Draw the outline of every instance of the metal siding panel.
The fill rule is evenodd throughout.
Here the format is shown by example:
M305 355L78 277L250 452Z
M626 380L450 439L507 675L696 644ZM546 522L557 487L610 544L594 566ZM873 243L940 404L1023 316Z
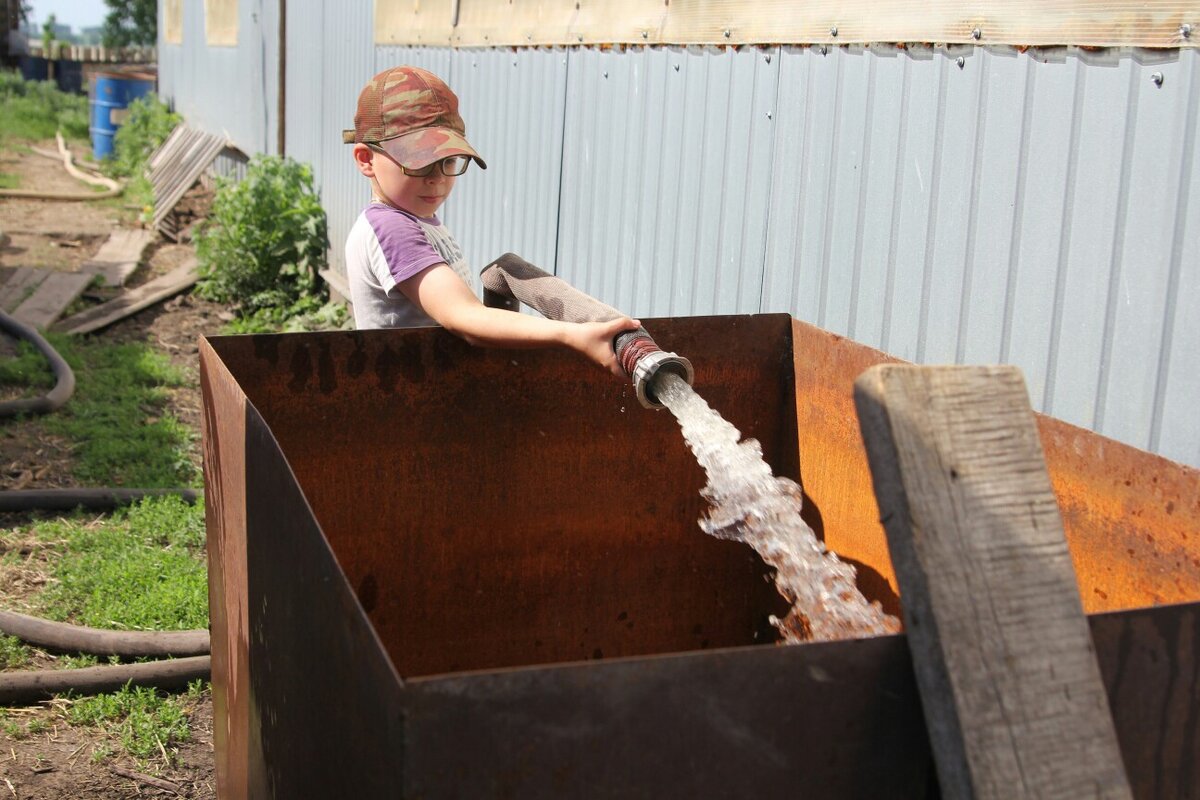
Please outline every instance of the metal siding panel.
M848 336L862 343L882 349L893 268L893 212L897 183L900 172L901 120L904 110L904 71L897 62L904 56L893 49L879 51L872 49L864 55L871 61L866 134L864 148L863 193L858 210L855 264L856 283L851 304Z
M559 262L560 274L573 285L629 313L670 315L758 310L766 216L770 187L771 112L775 101L775 64L755 49L725 56L721 51L632 48L624 53L594 50L570 51ZM668 280L647 280L657 269L669 272Z
M1050 343L1052 364L1045 406L1047 413L1083 427L1094 427L1098 387L1105 340L1113 335L1105 314L1110 298L1110 281L1114 266L1113 246L1123 225L1121 193L1127 189L1122 177L1123 163L1130 155L1123 151L1132 71L1127 59L1114 68L1081 70L1082 94L1077 125L1079 141L1068 156L1077 160L1074 183L1065 187L1071 208L1068 224L1069 248L1059 265L1063 282L1058 292L1057 331Z
M896 226L896 267L888 327L885 331L890 352L904 360L921 361L921 340L925 324L923 310L927 306L928 284L933 231L930 221L937 201L936 168L942 132L942 120L939 113L945 59L930 50L916 50L910 62L907 89L907 114L902 122L907 128L904 166L898 207L892 212L900 217Z
M1017 196L1016 224L1011 298L1010 333L1005 361L1022 367L1034 408L1043 408L1050 389L1049 372L1051 365L1048 346L1056 330L1057 295L1059 284L1059 262L1069 246L1069 217L1073 198L1064 188L1074 183L1077 118L1074 107L1078 88L1081 84L1078 59L1039 64L1029 57L1022 57L1027 72L1025 96L1024 124L1023 192Z
M324 115L324 54L327 45L324 28L324 0L309 1L301 14L297 3L289 3L286 29L288 54L285 79L285 149L291 158L311 165L318 185L323 181L325 166L322 157L322 142L330 134L324 130L327 125L332 128L336 123Z
M835 167L841 142L837 113L839 98L838 91L842 62L839 48L822 55L816 50L803 51L809 61L806 86L805 147L804 181L802 185L803 199L797 222L799 240L796 267L799 271L799 280L795 282L797 294L797 309L802 317L822 327L826 327L826 311L829 261L828 256L828 232L832 223L830 201L836 175Z
M1110 300L1111 340L1100 383L1097 420L1100 432L1142 448L1150 447L1158 370L1164 368L1156 355L1163 342L1168 283L1171 277L1173 233L1183 159L1183 140L1187 121L1179 111L1188 107L1186 75L1176 52L1168 61L1157 59L1146 64L1130 59L1134 90L1126 123L1130 145L1124 218L1119 220L1120 238L1114 245L1114 263L1119 272L1114 278L1114 293ZM1151 74L1164 76L1161 87L1151 81Z
M375 52L373 41L373 4L365 0L354 2L326 2L320 15L326 44L321 53L322 79L321 83L322 131L320 152L315 166L322 176L320 186L322 202L327 212L331 247L330 264L344 276L344 244L350 228L370 197L369 183L355 168L349 145L342 143L341 130L352 127L359 91L374 74Z
M865 183L869 178L866 162L870 108L873 60L861 47L835 49L833 57L838 63L833 111L835 122L833 135L835 148L831 154L829 185L824 223L821 272L825 279L821 301L823 324L831 330L851 336L855 311L852 305L856 300L856 284L860 265L855 255L860 237L862 203L866 194Z
M936 195L930 226L931 241L928 291L925 296L925 322L921 332L919 360L925 363L954 363L958 354L958 341L967 275L971 267L968 260L967 245L971 226L979 126L980 88L983 71L980 58L971 58L969 67L957 68L954 54L940 51L937 55L942 85L936 114L941 131L931 184Z
M1197 131L1200 108L1200 56L1193 50L1182 54L1180 81L1186 85L1186 96L1179 106L1184 122L1179 164L1182 178L1175 208L1171 212L1171 253L1169 267L1171 271L1163 341L1159 354L1157 417L1151 448L1168 458L1200 467L1200 427L1197 423L1196 398L1200 396L1200 370L1196 362L1200 347L1200 315L1194 311L1200 307L1200 264L1197 259L1200 246L1200 156Z
M486 172L474 166L459 180L443 214L447 224L454 231L472 267L478 270L505 252L514 252L548 271L554 270L566 76L565 51L544 49L519 51L475 50L454 51L445 67L448 82L458 95L469 140L488 164Z
M972 203L971 236L968 242L967 262L971 267L965 288L963 317L958 337L959 351L955 361L962 363L996 363L1001 361L1006 317L1010 312L1008 287L1012 254L1015 198L1021 170L1021 141L1026 70L1014 52L983 50L975 60L983 74L980 138Z

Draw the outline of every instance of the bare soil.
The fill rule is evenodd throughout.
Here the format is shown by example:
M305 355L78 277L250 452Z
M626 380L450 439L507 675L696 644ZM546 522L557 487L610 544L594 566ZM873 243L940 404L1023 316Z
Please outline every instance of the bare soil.
M0 796L23 800L60 798L215 797L211 696L207 692L190 712L191 740L163 749L163 758L140 765L119 753L119 746L107 735L88 727L71 727L65 720L62 701L6 710L1 720L19 736L0 729ZM0 250L0 282L21 266L74 271L97 251L114 227L137 225L139 209L120 204L0 198L0 228L10 239ZM172 391L168 409L199 436L201 408L198 375L198 343L201 336L215 333L231 316L225 308L185 293L92 334L114 342L143 341L165 353L187 376L185 385ZM0 421L0 490L73 487L71 444L46 434L36 419ZM43 587L46 573L37 547L21 540L19 529L29 516L0 513L0 551L16 548L22 557L18 563L0 566L0 607L19 611L27 607L26 599ZM11 148L0 150L0 171L20 176L20 188L72 192L86 189L62 170L61 162ZM127 285L132 287L169 271L192 254L191 246L160 241L152 246ZM175 792L113 770L151 775L175 785ZM15 343L0 333L0 358L10 357ZM27 669L53 664L51 656L39 653ZM95 303L108 297L95 289L87 299ZM53 141L38 143L39 148L54 151ZM199 467L199 452L192 454Z

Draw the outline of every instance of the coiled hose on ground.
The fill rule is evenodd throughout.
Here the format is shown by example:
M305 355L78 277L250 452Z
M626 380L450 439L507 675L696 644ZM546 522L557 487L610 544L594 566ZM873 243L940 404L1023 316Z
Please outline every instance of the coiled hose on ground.
M208 630L161 633L134 633L98 630L48 621L0 610L0 633L16 637L27 643L59 651L128 657L185 655L189 657L159 661L101 666L69 670L37 670L0 673L0 704L8 705L33 702L64 692L95 693L116 690L127 684L175 689L199 678L208 679L210 670ZM85 509L110 510L148 496L176 494L191 503L198 498L193 489L82 488L0 492L0 512ZM36 330L0 310L0 331L31 343L48 360L55 377L55 387L43 397L0 402L0 418L48 413L62 407L74 393L75 375L65 360Z

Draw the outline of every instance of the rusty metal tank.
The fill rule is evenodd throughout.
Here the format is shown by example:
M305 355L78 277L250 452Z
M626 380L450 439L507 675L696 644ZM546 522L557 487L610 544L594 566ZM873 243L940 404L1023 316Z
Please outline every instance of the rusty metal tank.
M745 545L708 538L698 528L704 479L669 412L644 410L627 387L570 352L479 350L438 329L208 337L201 347L217 779L220 797L924 797L936 796L936 781L904 635L778 647L768 617L783 610L764 563ZM1200 777L1200 476L1196 471L1044 417L1038 421L1131 783L1137 797L1187 797ZM831 549L858 567L860 589L895 613L900 607L851 397L853 378L885 355L782 315L644 320L660 345L692 359L696 390L746 436L757 438L774 472L802 481L806 518Z

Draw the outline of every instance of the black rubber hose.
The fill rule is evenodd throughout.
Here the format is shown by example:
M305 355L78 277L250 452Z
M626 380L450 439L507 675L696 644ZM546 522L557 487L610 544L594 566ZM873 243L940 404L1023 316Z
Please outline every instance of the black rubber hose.
M75 386L75 376L69 365L55 349L33 328L19 321L0 309L0 330L34 345L48 360L55 376L56 383L52 390L42 397L9 401L0 403L0 418L12 417L24 414L44 414L58 409L72 396Z
M210 645L209 631L203 629L180 631L127 631L99 629L62 623L13 612L0 610L0 633L19 638L25 643L56 652L83 653L105 656L113 655L124 658L143 657L175 657L204 655L209 653Z
M70 691L85 695L119 690L127 685L152 686L163 689L183 688L191 681L210 678L211 670L210 655L187 658L76 669L58 669L6 672L0 673L0 706L32 703Z
M150 489L96 488L71 488L65 489L21 490L0 491L0 512L53 511L70 511L80 508L93 511L112 510L148 497L175 495L189 503L195 503L198 497L197 490L182 488Z

